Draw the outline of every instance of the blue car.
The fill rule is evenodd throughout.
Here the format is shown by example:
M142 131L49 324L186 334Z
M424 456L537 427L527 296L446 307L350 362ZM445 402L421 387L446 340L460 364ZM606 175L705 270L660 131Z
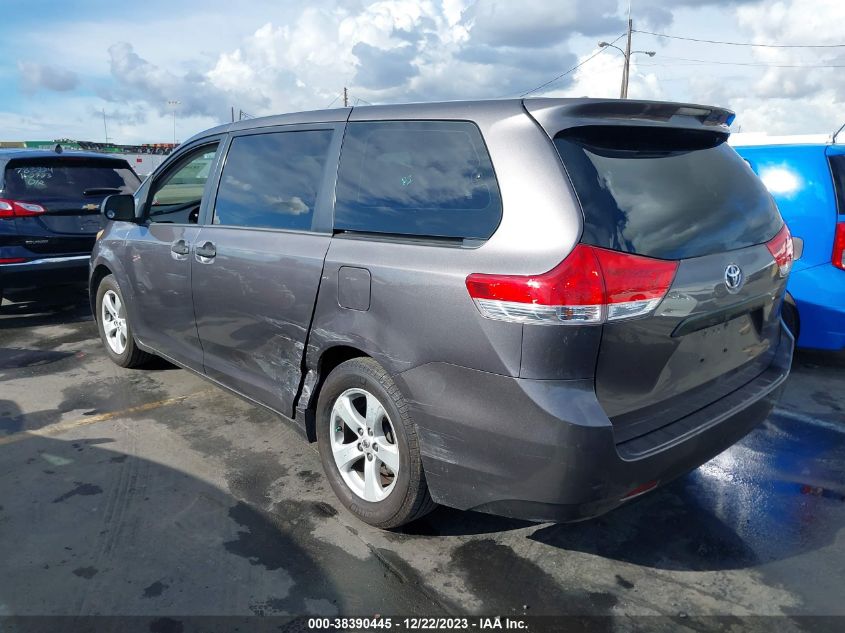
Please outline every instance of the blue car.
M745 134L732 139L733 146L761 179L774 198L794 238L803 239L803 254L794 264L787 288L789 294L783 308L784 319L797 335L798 347L832 350L845 350L845 146L832 143L829 138L785 137L763 137L747 141Z

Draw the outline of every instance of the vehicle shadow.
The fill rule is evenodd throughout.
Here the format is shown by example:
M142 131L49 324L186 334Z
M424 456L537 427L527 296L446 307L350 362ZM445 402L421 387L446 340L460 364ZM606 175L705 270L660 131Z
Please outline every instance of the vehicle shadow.
M4 348L0 347L0 371L20 369L45 365L58 361L73 355L73 352L66 352L46 350L34 350L15 348Z
M23 327L31 327L91 321L92 317L88 300L87 286L83 284L16 292L5 298L0 306L0 329L9 329Z
M28 415L23 414L16 402L4 399L0 399L0 442L4 436L11 435L26 430L34 430L57 422L61 416L61 412L56 409L47 409L40 411L33 412Z
M752 566L758 558L739 533L696 496L696 474L691 474L600 517L572 524L544 524L471 512L464 512L441 507L431 514L397 531L407 536L473 536L511 531L538 526L527 538L562 550L577 551L654 568L698 571Z
M793 367L797 366L808 367L828 367L845 368L845 350L836 351L809 349L796 349L793 361Z
M533 522L497 516L470 511L463 511L439 505L432 513L408 525L392 530L396 534L420 537L439 537L492 534L511 531L535 525Z
M216 615L331 614L383 609L383 600L368 605L365 591L357 595L343 594L334 583L339 569L349 569L355 561L337 561L337 570L308 551L271 515L190 474L147 459L104 448L115 440L102 438L68 441L32 436L0 445L0 470L11 475L0 478L0 573L16 582L0 583L0 601L4 615L43 615L47 604L51 615L171 615Z
M697 474L693 473L637 500L631 502L603 516L582 523L550 525L536 531L528 538L561 549L580 552L650 568L677 571L713 571L753 567L761 561L746 533L720 516L717 510L709 504L706 496L702 499Z

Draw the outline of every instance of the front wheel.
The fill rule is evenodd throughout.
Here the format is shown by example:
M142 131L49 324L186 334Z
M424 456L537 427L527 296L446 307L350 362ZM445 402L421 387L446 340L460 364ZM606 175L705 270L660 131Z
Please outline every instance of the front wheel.
M135 342L121 291L113 275L107 275L99 284L96 299L96 314L99 333L107 354L112 361L121 367L130 368L139 367L150 360L151 355L141 350Z
M429 494L422 466L416 429L402 395L390 376L376 361L370 358L357 358L345 362L335 368L327 378L321 390L317 407L316 423L317 441L324 470L334 491L343 504L360 519L371 525L382 528L394 528L408 523L430 512L435 506Z

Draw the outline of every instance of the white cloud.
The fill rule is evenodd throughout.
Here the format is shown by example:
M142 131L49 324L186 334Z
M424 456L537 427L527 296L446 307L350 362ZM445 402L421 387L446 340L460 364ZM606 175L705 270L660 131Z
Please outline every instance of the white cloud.
M507 46L533 48L542 48L564 41L574 32L596 34L623 29L623 19L617 14L618 4L616 0L592 0L588 2L549 2L545 0L524 0L517 2L510 0L479 0L466 10L464 17L472 27L472 35L478 42L495 46Z
M33 94L41 89L59 92L71 91L76 88L80 80L76 73L60 67L26 61L20 61L17 66L20 74L22 91L26 94Z
M753 54L754 63L784 66L761 69L750 86L734 82L726 92L731 107L738 112L737 123L745 131L765 131L773 134L831 132L840 125L844 116L840 102L845 95L845 75L842 68L823 68L827 65L845 64L842 48L815 49L801 48L754 48ZM845 4L839 0L781 0L777 2L762 2L738 8L736 12L738 24L752 42L794 45L814 44L819 45L841 44L843 40L841 26L845 21Z
M166 103L176 99L179 137L227 119L231 107L256 115L325 107L347 85L353 101L379 102L513 96L543 83L590 56L601 39L613 40L624 28L626 4L615 0L562 0L553 4L542 0L314 0L306 5L293 2L242 3L236 10L228 3L178 0L191 21L150 17L139 9L136 17L97 21L81 10L79 21L19 35L28 47L9 42L13 50L26 50L29 57L17 61L22 99L18 114L5 112L2 120L18 122L2 133L31 136L100 135L103 106L111 123L110 135L120 140L156 140L171 137L173 108ZM728 65L732 63L799 65L845 63L845 50L749 49L662 39L636 32L635 47L657 50L656 58L634 57L629 93L631 97L715 103L735 109L742 128L782 132L829 131L841 116L837 104L845 95L845 76L841 70ZM635 26L695 37L789 43L837 43L843 40L838 26L845 22L845 2L838 0L634 0ZM621 77L622 55L610 49L542 91L548 95L617 97ZM710 65L685 59L718 60L726 65ZM50 95L49 104L30 95Z

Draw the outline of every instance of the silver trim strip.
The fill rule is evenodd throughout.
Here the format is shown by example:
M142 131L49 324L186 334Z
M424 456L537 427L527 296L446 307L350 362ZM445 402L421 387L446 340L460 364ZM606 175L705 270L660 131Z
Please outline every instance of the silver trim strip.
M0 266L9 268L26 266L47 264L50 263L57 263L77 261L88 260L90 259L90 255L84 255L80 256L58 257L31 260L23 262L4 264L0 264Z

